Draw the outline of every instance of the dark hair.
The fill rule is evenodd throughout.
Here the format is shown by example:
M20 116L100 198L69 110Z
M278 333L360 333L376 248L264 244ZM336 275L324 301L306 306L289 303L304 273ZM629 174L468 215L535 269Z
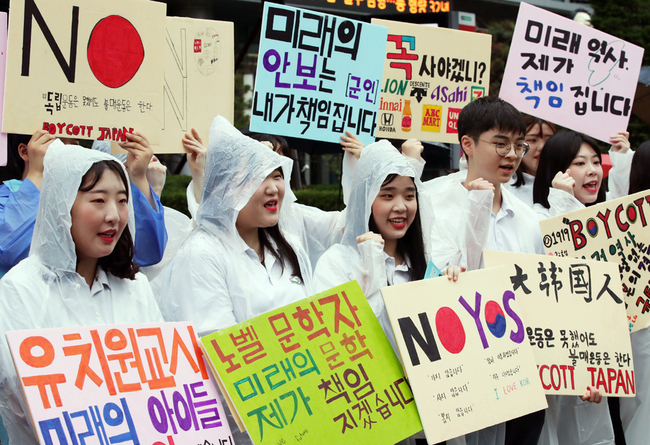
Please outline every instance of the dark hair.
M297 256L290 244L286 241L279 228L279 223L271 227L258 228L258 235L262 249L268 249L273 257L280 263L282 272L284 272L284 260L288 261L292 269L292 276L298 276L304 284L304 279L300 268L300 264ZM278 171L284 176L282 169L279 168L274 171Z
M284 156L291 157L289 151L289 147L288 143L285 138L269 134L253 133L249 137L258 141L269 141L273 146L273 150L279 154Z
M548 199L549 190L552 186L552 180L558 172L567 170L575 158L578 154L583 143L588 144L595 152L602 163L600 150L595 140L588 136L574 131L561 131L550 138L546 143L541 153L533 189L533 202L538 203L548 209L550 206ZM597 199L594 203L586 204L586 206L603 202L607 199L605 189L601 183Z
M7 135L7 166L0 168L0 182L13 179L22 179L25 168L25 161L21 158L18 148L20 144L28 144L31 138L29 135L15 134L11 133Z
M405 234L402 238L397 240L397 252L404 257L408 257L413 271L412 280L419 280L423 279L426 272L427 265L420 214L419 197L416 189L416 200L418 207L413 221ZM379 232L375 223L373 214L371 213L368 223L370 231ZM389 174L381 185L384 186L390 183L399 175L395 174Z
M526 135L535 125L539 125L539 133L536 135L540 138L544 138L543 129L544 124L550 127L553 134L557 133L557 128L555 124L551 122L523 113L522 112L522 116L526 125ZM518 188L525 184L524 174L523 159L516 172L516 179L513 186Z
M458 132L459 142L465 135L477 138L483 133L495 129L501 131L523 136L526 132L526 126L520 112L514 106L499 98L490 96L484 96L473 101L466 105L462 110L458 118Z
M136 274L139 270L139 265L133 261L134 251L134 243L128 225L124 229L113 251L108 255L98 260L98 265L118 278L126 278L134 280ZM122 167L117 161L109 160L94 163L83 177L79 189L80 191L85 192L90 191L99 181L107 169L115 173L121 180L126 190L128 190L129 183Z
M645 141L638 147L633 156L629 180L629 188L628 193L631 194L650 189L650 176L648 173L648 167L650 164L650 141Z

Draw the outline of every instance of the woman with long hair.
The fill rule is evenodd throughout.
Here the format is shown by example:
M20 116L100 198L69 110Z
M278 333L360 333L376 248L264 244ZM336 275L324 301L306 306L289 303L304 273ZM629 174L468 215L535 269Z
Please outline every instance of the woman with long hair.
M126 323L162 322L162 316L146 279L133 259L134 252L133 237L135 228L130 184L125 168L109 155L75 146L65 146L59 141L54 141L45 154L42 189L29 256L14 267L0 280L0 336L9 330L54 328L58 327ZM21 444L38 444L28 420L28 412L7 344L3 340L0 344L0 412L12 443Z

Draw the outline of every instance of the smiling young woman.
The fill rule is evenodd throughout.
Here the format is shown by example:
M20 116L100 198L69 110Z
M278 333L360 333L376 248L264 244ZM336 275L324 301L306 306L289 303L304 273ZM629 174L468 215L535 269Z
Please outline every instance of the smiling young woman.
M162 317L147 280L133 261L134 249L132 238L135 226L132 208L130 187L124 167L115 161L110 155L76 146L65 146L59 141L54 141L45 153L42 189L29 256L14 267L0 281L0 336L12 329L41 329L72 326L129 323L162 322ZM37 440L27 420L27 409L7 344L3 340L0 344L0 414L8 431L11 443L22 444L36 444Z

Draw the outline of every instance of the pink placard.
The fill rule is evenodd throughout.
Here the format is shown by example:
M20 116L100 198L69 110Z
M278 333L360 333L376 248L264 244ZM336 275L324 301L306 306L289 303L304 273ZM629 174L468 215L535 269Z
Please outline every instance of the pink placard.
M521 3L499 97L515 105L520 111L542 118L607 142L612 135L627 128L631 112L643 56L644 49L613 36L526 3Z
M191 322L115 325L8 331L6 337L39 442L43 445L55 443L84 444L84 437L94 436L85 443L130 443L147 445L200 444L233 444L232 437L216 384L210 374Z

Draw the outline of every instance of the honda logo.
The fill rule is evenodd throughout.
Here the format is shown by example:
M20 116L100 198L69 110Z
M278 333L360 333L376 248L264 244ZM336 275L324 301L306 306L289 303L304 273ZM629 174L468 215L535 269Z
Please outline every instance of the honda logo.
M394 115L390 113L382 113L381 120L381 125L386 126L393 126L394 120Z

